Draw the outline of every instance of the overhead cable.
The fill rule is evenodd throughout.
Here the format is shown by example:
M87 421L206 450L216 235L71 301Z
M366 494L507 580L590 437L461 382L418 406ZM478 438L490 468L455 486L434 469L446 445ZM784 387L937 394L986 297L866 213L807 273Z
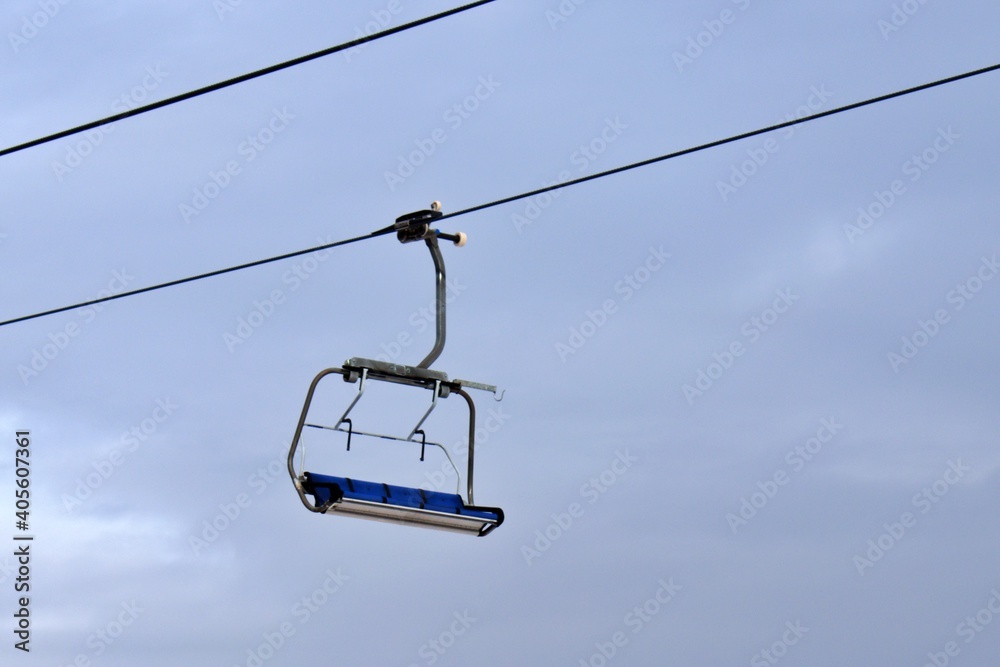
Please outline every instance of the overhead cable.
M496 1L494 0L479 0L468 4L369 35L239 76L110 116L0 150L0 157L80 133L95 129L114 122L145 113L226 88L361 45L460 13Z
M440 219L453 218L587 182L631 170L772 132L875 104L995 71L1000 69L1000 64L991 66L854 103L725 138L593 174L543 187L532 191L514 195L447 214L443 215Z
M1000 64L991 66L891 93L800 118L703 144L601 172L471 207L438 217L435 222L472 213L634 169L690 154L852 110L992 72L1000 69ZM79 308L199 280L258 266L318 251L346 245L393 232L395 227L389 226L369 234L210 272L89 301L49 310L0 322L1 327Z
M83 307L91 306L115 300L221 275L255 267L315 252L347 245L386 234L395 230L390 226L368 234L276 256L247 263L141 288L53 309L0 322L0 327L56 314Z

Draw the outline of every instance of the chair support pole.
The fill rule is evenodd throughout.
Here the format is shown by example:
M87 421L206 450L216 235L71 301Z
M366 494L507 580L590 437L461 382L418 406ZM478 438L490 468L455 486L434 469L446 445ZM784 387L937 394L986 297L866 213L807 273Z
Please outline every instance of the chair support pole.
M431 236L425 239L434 262L436 277L436 337L434 346L428 354L416 367L426 369L439 357L444 348L446 336L446 277L444 261L436 237Z

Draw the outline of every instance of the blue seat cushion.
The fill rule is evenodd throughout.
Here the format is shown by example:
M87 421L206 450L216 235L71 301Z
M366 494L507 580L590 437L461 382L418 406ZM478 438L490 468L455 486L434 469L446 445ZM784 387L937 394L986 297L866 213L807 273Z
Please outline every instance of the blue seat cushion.
M323 505L332 501L337 502L343 499L359 500L402 507L434 511L449 514L456 514L494 521L499 521L500 515L496 512L465 505L460 495L353 479L305 472L305 491L314 496L316 505Z

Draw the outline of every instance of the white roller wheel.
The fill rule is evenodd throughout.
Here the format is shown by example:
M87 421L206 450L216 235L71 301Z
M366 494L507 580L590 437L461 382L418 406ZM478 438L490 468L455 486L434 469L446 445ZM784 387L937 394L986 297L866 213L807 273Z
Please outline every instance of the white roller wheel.
M430 206L431 210L436 211L441 211L442 209L442 205L440 201L433 201Z
M466 244L468 239L466 234L462 232L458 232L457 234L458 240L454 243L458 247L464 247Z

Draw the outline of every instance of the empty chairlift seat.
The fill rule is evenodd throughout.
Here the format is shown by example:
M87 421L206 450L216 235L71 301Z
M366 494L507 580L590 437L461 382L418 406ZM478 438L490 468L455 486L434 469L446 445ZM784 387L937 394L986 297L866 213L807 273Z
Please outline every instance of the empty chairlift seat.
M340 368L328 368L317 375L310 386L290 448L287 461L288 472L303 505L312 512L330 515L344 515L484 536L503 523L504 513L500 508L475 505L473 487L476 412L473 400L465 389L477 389L497 394L496 386L464 380L448 380L447 374L430 367L443 350L445 340L446 276L438 239L448 240L461 247L467 241L464 233L446 234L430 227L430 223L443 216L436 201L430 209L402 216L393 224L401 243L424 241L429 250L435 266L436 303L436 333L434 346L428 355L416 366L356 357L350 359ZM468 434L467 505L459 493L446 493L306 472L304 458L296 471L295 458L305 426L346 433L346 450L350 452L353 435L420 445L420 461L427 446L438 447L448 454L442 445L427 440L422 426L439 401L453 394L461 396L467 403L469 411ZM431 402L425 413L406 436L356 430L349 415L362 396L369 381L380 381L431 391ZM340 374L347 383L358 383L358 392L337 421L331 425L307 423L315 389L322 379L333 374Z
M337 513L390 522L421 525L433 528L485 535L501 524L505 515L500 508L466 505L459 494L446 493L306 472L303 481L303 490L313 496L315 505L323 509L325 513Z

